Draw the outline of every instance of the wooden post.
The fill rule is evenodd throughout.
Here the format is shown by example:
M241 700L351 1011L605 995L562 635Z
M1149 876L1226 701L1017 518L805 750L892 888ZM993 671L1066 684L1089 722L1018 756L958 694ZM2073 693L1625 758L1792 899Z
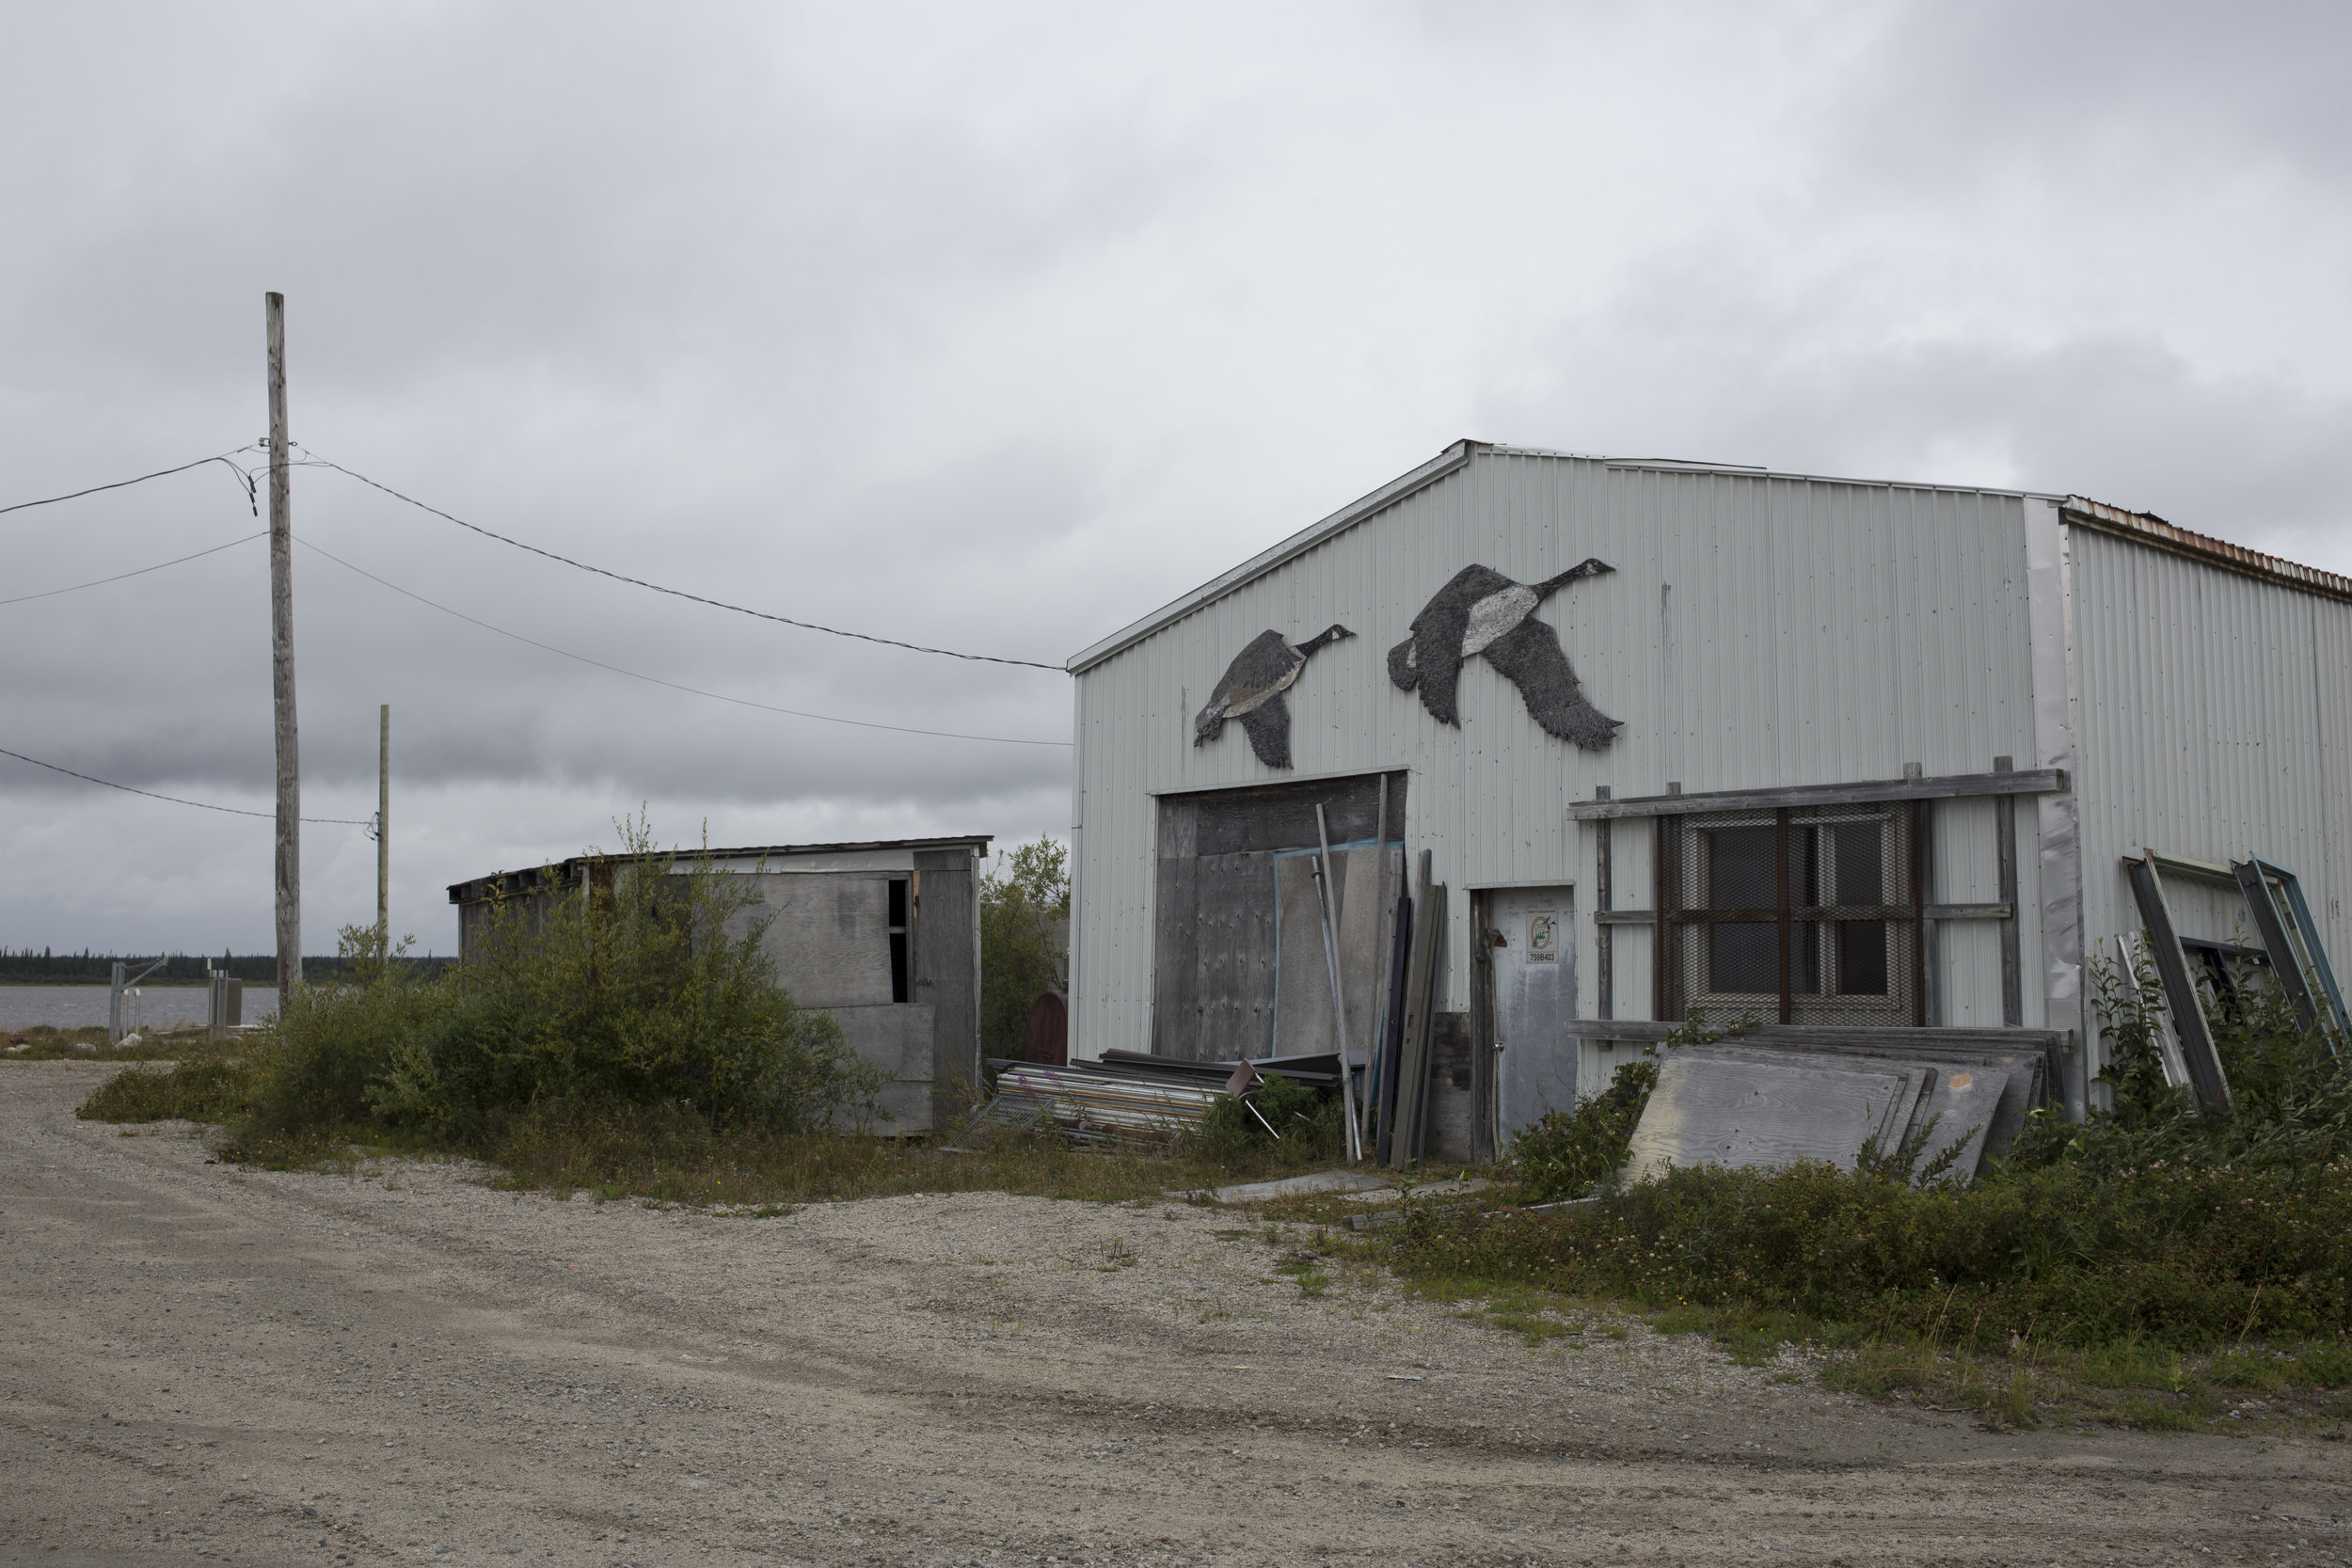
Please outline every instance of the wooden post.
M1362 1159L1361 1138L1350 1066L1351 1037L1348 1028L1343 991L1337 960L1335 894L1332 877L1325 806L1319 800L1315 806L1320 855L1313 871L1333 1011L1333 1036L1339 1062L1339 1086L1343 1104L1347 1159L1354 1161Z
M377 866L377 921L380 956L388 959L389 955L389 704L380 705L379 782L379 805L376 821Z
M290 456L284 356L284 301L281 293L265 293L268 407L273 673L276 750L276 901L277 969L281 1016L301 980L301 935L299 859L300 795L292 613Z
M1996 900L2009 911L2000 922L1999 934L2002 1022L2005 1027L2023 1026L2023 983L2022 953L2017 906L2019 898L2014 796L2006 794L1994 797ZM1992 760L1994 772L2012 771L2012 758L2004 754Z
M1596 1017L1605 1020L1613 1019L1613 926L1605 920L1596 923L1597 984ZM1613 910L1613 825L1609 818L1596 820L1596 910L1605 915ZM1596 800L1609 800L1612 792L1610 785L1599 785L1595 791Z

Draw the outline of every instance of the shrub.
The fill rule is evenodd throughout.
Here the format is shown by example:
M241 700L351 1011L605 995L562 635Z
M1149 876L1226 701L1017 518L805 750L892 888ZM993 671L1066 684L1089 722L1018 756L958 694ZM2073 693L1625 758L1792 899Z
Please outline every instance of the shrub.
M1025 1058L1030 1008L1038 996L1065 983L1065 960L1062 946L1072 908L1066 847L1045 836L1010 849L1004 872L984 874L980 886L982 968L981 1030L985 1053L996 1057Z
M1272 1075L1263 1079L1247 1101L1224 1097L1212 1103L1198 1139L1200 1151L1215 1158L1270 1154L1281 1164L1322 1163L1341 1158L1344 1148L1344 1110L1336 1093L1325 1094L1287 1078Z
M1776 1170L1685 1169L1619 1191L1612 1183L1654 1074L1632 1063L1604 1094L1532 1127L1513 1145L1512 1164L1526 1200L1597 1193L1592 1207L1563 1218L1513 1213L1465 1222L1418 1219L1398 1242L1397 1263L1409 1274L1628 1297L1651 1308L1772 1315L1997 1349L2024 1339L2087 1347L2121 1342L2187 1351L2259 1338L2335 1341L2352 1328L2352 1068L2299 1027L2282 998L2255 974L2244 974L2211 1020L2234 1098L2228 1111L2208 1111L2165 1082L2154 1053L2155 999L2119 983L2110 966L2093 965L2094 997L2110 1048L2113 1108L2074 1125L2043 1109L2010 1153L1971 1185L1911 1183L1911 1150L1863 1160L1853 1173L1808 1163ZM2314 1353L2312 1382L2334 1375L2341 1350Z
M174 1119L223 1124L242 1115L246 1103L246 1083L241 1064L230 1058L211 1057L183 1062L164 1072L133 1068L107 1080L76 1111L78 1117L113 1123L139 1123Z
M1549 1112L1515 1136L1507 1158L1523 1202L1545 1203L1585 1196L1611 1180L1624 1163L1631 1135L1657 1081L1658 1062L1645 1054L1616 1068L1609 1088L1578 1102L1572 1110Z

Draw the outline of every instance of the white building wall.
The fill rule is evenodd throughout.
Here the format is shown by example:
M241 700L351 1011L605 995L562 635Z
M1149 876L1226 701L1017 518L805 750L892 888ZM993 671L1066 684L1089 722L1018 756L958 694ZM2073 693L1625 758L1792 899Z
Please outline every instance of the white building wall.
M1592 828L1568 822L1565 808L1605 784L1620 796L1896 778L1915 761L1930 774L1983 772L2000 753L2029 768L2033 751L2022 505L2016 496L1646 467L1496 448L1081 673L1078 683L1077 912L1073 957L1073 1052L1149 1047L1155 794L1401 768L1410 772L1406 849L1432 849L1435 876L1455 890L1446 1007L1462 1008L1469 968L1463 892L1482 885L1557 881L1577 887L1580 1012L1593 1011ZM1593 703L1625 726L1610 750L1587 753L1541 732L1510 685L1480 659L1462 670L1459 729L1440 725L1386 676L1386 656L1430 596L1463 566L1479 562L1524 582L1551 576L1592 555L1616 567L1613 575L1571 584L1537 612L1554 626ZM1267 626L1298 641L1337 620L1358 634L1317 654L1290 694L1295 770L1280 774L1259 766L1239 730L1195 749L1190 722L1234 653ZM1936 900L1992 899L1991 808L1939 804ZM1990 930L1947 927L1939 980L1948 1022L1998 1022L1998 959ZM2041 1023L2032 809L2021 801L2020 867L2026 1024ZM1615 984L1619 1018L1649 1016L1648 935L1619 927ZM1613 846L1618 908L1649 906L1647 824L1620 822Z
M2352 951L2352 927L2344 908L2352 821L2352 604L2223 568L2074 522L2072 531L2086 935L2090 947L2141 927L2121 858L2144 847L2220 863L2256 853L2296 873L2340 974ZM2177 881L2167 888L2185 935L2260 942L2244 928L2243 899Z

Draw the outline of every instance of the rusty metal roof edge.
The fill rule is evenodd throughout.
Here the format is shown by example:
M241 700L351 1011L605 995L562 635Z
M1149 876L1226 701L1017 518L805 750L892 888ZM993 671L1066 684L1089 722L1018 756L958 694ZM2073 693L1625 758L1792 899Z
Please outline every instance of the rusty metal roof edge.
M2060 502L2065 515L2074 522L2261 579L2352 603L2352 578L2303 564L2180 527L2152 514L2137 513L2081 496L2068 496Z
M984 857L995 834L817 844L699 847L657 851L645 859L714 860L757 857L775 857L902 849L916 850L969 847ZM534 866L494 872L446 886L450 902L461 902L463 891L511 877L535 879L551 871L567 880L576 880L579 869L592 861L620 862L641 858L619 854L573 856Z

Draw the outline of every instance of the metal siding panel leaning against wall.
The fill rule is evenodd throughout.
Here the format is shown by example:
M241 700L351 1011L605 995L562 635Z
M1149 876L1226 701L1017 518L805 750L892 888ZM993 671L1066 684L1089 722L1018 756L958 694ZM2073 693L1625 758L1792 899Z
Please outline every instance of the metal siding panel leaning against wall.
M2075 684L2067 531L2056 503L2034 498L2024 499L2037 767L2068 770L2071 787L2037 799L2045 1027L2076 1030L2074 1047L2065 1059L2063 1095L2067 1117L2079 1120L2087 1114L2090 1069L2087 1013L2083 1005L2081 869L2076 794Z

